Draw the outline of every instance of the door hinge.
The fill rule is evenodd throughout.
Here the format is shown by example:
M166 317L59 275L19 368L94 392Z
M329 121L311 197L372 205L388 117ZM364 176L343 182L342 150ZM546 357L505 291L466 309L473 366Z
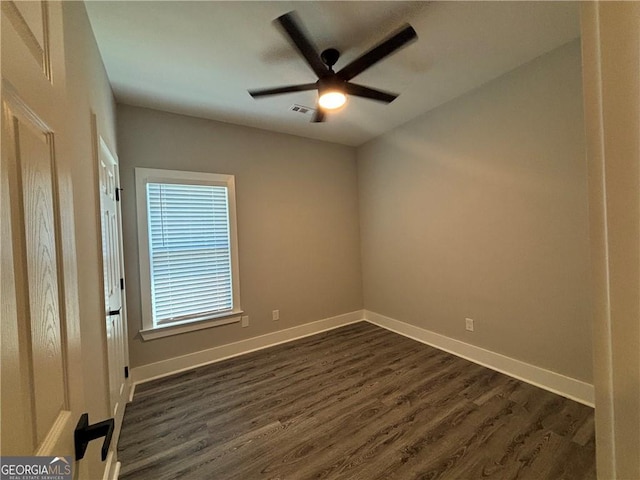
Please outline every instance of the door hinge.
M120 196L121 196L120 192L124 189L116 187L118 188L115 189L115 197L116 201L120 202Z
M123 290L124 290L124 278L120 278L120 289Z
M130 367L126 366L124 368L124 374L125 378L128 378L129 376L129 368Z

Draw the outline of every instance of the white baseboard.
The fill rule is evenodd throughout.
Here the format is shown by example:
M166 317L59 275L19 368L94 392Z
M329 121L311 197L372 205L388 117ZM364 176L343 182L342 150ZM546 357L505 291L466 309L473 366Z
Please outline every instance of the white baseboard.
M121 468L121 462L117 461L114 461L115 457L113 449L109 453L105 462L105 469L103 475L102 480L118 480L120 468ZM117 443L113 443L114 445Z
M594 388L591 384L502 355L461 341L450 338L422 328L369 311L365 309L364 317L368 322L434 347L539 387L589 406L594 407Z
M273 346L340 327L363 320L363 310L359 310L352 312L332 317L236 342L153 363L132 368L131 372L132 380L134 385L184 371L244 354Z
M360 310L336 316L252 338L133 368L131 372L132 381L131 398L136 384L145 382L227 359L333 329L364 320L376 325L497 371L589 406L594 407L594 388L591 384L472 345L401 321L366 310Z

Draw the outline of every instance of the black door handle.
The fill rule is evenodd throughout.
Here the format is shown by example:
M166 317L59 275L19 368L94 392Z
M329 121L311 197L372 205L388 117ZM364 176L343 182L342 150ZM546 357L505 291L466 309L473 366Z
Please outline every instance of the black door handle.
M108 316L111 316L120 315L121 309L121 307L116 310L111 310L108 312Z
M82 414L74 431L74 440L76 461L83 458L89 442L101 437L105 437L102 447L101 454L102 461L106 460L114 429L115 423L113 418L91 425L89 425L88 417L88 413Z

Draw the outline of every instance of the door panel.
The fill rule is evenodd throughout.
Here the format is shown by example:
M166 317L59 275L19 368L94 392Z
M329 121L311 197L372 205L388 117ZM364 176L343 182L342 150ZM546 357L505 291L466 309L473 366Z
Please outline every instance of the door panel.
M21 226L24 230L25 245L23 263L27 266L24 287L28 297L27 309L22 316L29 321L30 346L34 393L36 398L47 398L47 402L35 401L36 444L41 444L61 411L65 409L65 378L61 334L61 316L58 283L58 268L53 207L53 166L54 162L53 133L33 129L16 119L14 123L14 136L18 141L15 158L21 179L17 182L22 191L22 211Z
M9 189L10 178L15 176L15 167L10 173L8 160L11 151L9 129L12 128L10 112L3 103L2 156L0 167L0 253L1 261L0 304L2 324L1 346L2 384L2 405L1 411L2 428L4 432L12 432L12 442L2 442L2 453L6 455L17 455L21 452L34 451L36 445L33 425L32 410L22 407L31 403L29 392L30 382L28 372L28 366L24 350L26 331L19 326L16 284L16 275L14 267L14 247L13 230L10 204L19 202L12 201Z
M11 24L14 30L18 35L23 46L29 52L29 56L39 68L42 74L50 81L52 80L52 74L50 48L51 42L49 22L49 6L47 1L21 1L17 2L8 0L2 2L2 12L6 18Z
M121 395L124 391L125 379L124 375L125 359L123 328L122 292L120 288L120 262L121 254L119 246L119 228L118 203L116 199L116 189L119 185L117 177L117 162L102 139L98 137L98 151L102 239L105 306L106 324L109 364L109 372L111 405L113 416L117 417L118 409L122 404ZM120 314L108 314L116 311Z
M15 303L16 323L15 337L6 340L13 345L26 381L20 382L22 415L29 425L30 439L21 447L28 447L27 452L43 454L50 448L62 448L66 453L60 452L59 456L73 454L73 421L68 402L69 394L65 358L62 292L62 279L59 269L59 229L56 209L54 133L8 84L3 84L3 117L2 143L7 146L3 162L7 168L6 185L9 191L9 205L4 204L3 209L9 208L10 225L6 234L12 236L13 250L6 255L11 257L14 276L12 290L3 290L2 303Z
M62 7L60 2L23 2L1 1L2 67L2 160L0 169L1 247L2 266L0 296L2 315L2 430L1 455L49 455L74 457L73 431L80 415L85 409L82 378L80 324L78 314L77 280L72 193L70 187L70 166L58 146L65 131L66 94L65 89ZM76 473L84 470L83 464L76 464Z
M124 408L129 392L127 381L124 374L127 363L126 332L126 309L124 292L121 288L121 279L124 275L121 239L121 221L117 190L119 185L117 160L98 133L97 125L94 120L94 131L98 163L100 200L105 311L105 322L107 343L110 401L111 412L116 422L116 437L120 429L124 413ZM112 462L117 460L113 449ZM110 314L110 312L120 312L117 314Z

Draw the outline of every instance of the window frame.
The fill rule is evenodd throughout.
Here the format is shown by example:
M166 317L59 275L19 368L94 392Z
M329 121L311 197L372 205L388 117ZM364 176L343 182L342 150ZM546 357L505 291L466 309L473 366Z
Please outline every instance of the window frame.
M235 192L235 175L145 168L136 167L135 172L140 282L140 290L142 321L141 335L144 340L148 340L227 324L239 322L243 312L241 308L237 232L237 222ZM149 242L150 238L147 199L147 183L217 186L227 187L228 216L230 244L232 303L232 309L222 312L169 323L155 324L153 319L152 302L151 265Z

